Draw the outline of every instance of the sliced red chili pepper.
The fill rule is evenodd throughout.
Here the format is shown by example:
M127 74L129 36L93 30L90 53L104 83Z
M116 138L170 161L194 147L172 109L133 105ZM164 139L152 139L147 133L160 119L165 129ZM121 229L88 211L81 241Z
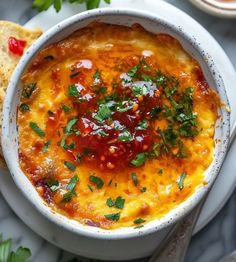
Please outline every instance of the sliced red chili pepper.
M16 39L15 37L9 37L8 42L8 47L9 51L15 55L20 56L22 56L27 43L25 40Z

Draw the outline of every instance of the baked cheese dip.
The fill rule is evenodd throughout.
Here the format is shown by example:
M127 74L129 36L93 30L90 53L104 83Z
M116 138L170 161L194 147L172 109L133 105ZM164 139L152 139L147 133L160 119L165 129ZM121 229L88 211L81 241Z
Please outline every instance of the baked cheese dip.
M53 210L87 225L108 229L127 227L141 228L149 221L162 217L194 193L197 188L205 185L204 173L213 159L215 122L218 116L219 99L217 94L210 88L197 61L189 55L175 38L166 34L152 34L137 24L129 27L99 23L94 23L75 32L71 36L42 50L33 61L22 77L23 89L18 110L19 142L19 156L21 169L30 180L40 195Z

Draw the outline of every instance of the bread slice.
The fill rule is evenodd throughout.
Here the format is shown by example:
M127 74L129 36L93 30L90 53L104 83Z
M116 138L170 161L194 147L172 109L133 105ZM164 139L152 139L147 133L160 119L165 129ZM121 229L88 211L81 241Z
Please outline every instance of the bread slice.
M3 103L7 87L11 76L15 68L21 57L21 56L16 55L9 51L8 44L9 37L13 37L17 39L26 41L26 46L24 49L24 53L28 49L33 42L43 33L40 29L32 31L25 28L19 25L9 21L0 21L0 134L1 136L2 119L2 115ZM5 162L2 156L2 151L0 145L0 167L6 167Z

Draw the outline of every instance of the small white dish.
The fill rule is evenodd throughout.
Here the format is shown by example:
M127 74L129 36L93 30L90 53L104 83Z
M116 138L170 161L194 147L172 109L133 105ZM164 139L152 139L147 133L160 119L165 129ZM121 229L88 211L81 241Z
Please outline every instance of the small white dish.
M81 238L78 238L75 233L67 231L57 226L46 219L33 208L32 207L19 193L8 174L6 174L2 177L0 186L3 194L15 211L22 219L27 224L40 235L55 244L67 250L77 254L81 254L85 256L95 256L91 253L87 252L87 247L82 244ZM145 6L148 10L155 10L161 17L163 14L178 25L180 25L180 17L190 22L187 27L192 28L193 35L204 37L206 42L206 47L210 48L214 43L215 49L216 62L221 66L223 65L224 71L228 73L230 77L226 76L225 72L222 76L226 84L226 88L232 95L231 83L235 82L235 78L232 66L224 52L210 35L198 24L195 21L179 10L161 1L157 5L154 0L145 1L146 5ZM155 246L160 242L163 234L157 238L157 237L152 236L152 241L148 243L149 249L145 254L139 247L141 243L134 240L129 253L125 252L121 252L117 257L112 256L108 259L127 259L136 258L149 255ZM79 11L66 5L63 10L66 12L59 13L56 17L52 9L48 12L40 14L34 18L27 26L38 26L43 25L46 30L46 21L53 17L58 21L59 19L63 20L67 16L69 16ZM205 209L205 216L198 229L204 225L213 214L212 212L208 213L208 211L213 205L213 211L216 213L218 209L218 204L223 205L226 195L229 196L228 187L230 192L234 186L235 179L231 172L229 179L230 183L226 185L227 189L222 191L222 198L218 198L219 202L215 203L217 192L211 201ZM128 7L132 7L132 5L138 8L144 9L144 7L138 4L139 0L134 5L131 0L127 4ZM117 248L121 250L126 248L126 243L122 244L117 242ZM114 0L113 3L116 8L120 3ZM91 240L87 240L87 244L91 245L95 244ZM94 247L94 252L98 252L99 246ZM231 114L231 119L235 120L235 115ZM109 249L109 240L105 249ZM218 186L222 189L222 183ZM11 192L9 194L9 188L11 188ZM28 216L29 212L32 216ZM79 243L79 248L77 243Z
M234 0L230 0L226 1L222 0L190 0L190 2L200 9L212 15L224 18L236 18L236 1Z

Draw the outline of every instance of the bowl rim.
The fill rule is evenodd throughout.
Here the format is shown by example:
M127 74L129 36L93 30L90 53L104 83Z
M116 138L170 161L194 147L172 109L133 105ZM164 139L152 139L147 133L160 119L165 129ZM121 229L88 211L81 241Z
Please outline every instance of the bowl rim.
M10 115L13 99L15 94L15 90L22 74L27 66L38 52L46 44L48 40L53 39L57 34L63 30L65 30L74 24L92 18L96 19L100 16L121 15L131 16L156 22L168 27L176 33L181 34L181 37L188 41L196 41L193 36L186 32L181 28L150 12L127 8L116 8L112 9L108 8L102 8L80 13L65 20L54 26L43 34L27 51L23 56L17 66L10 80L4 101L3 112L2 137L2 143L3 153L12 177L16 185L33 206L46 218L69 231L88 237L100 239L115 239L131 238L151 234L172 225L189 213L192 209L196 207L199 202L204 196L211 186L216 178L224 159L226 153L229 140L230 128L230 122L229 120L230 114L226 109L224 122L226 123L225 130L225 134L222 153L216 163L215 162L216 168L215 174L210 176L209 184L205 187L200 189L187 199L175 208L171 218L164 217L159 219L156 219L146 224L144 227L137 230L132 227L128 227L126 231L121 229L113 230L106 230L98 228L92 231L88 230L88 226L85 226L78 222L52 210L39 195L37 196L41 199L40 203L34 201L23 188L20 176L25 175L21 170L20 174L15 175L15 166L19 163L12 163L11 159L11 155L9 151L9 144L11 141L8 132L11 120ZM222 89L220 95L228 108L229 104L223 81L220 76L220 84L219 85ZM208 66L209 71L214 75L213 72L218 72L214 65L209 66L210 57L205 61ZM204 51L198 43L194 47L198 53L203 56ZM38 194L31 182L29 181L32 188ZM153 222L153 225L148 227L146 226Z
M232 19L236 18L236 10L235 6L233 7L227 7L227 5L226 4L222 5L223 4L217 4L217 2L213 3L211 1L207 0L190 0L191 3L198 8L205 12L218 17Z

